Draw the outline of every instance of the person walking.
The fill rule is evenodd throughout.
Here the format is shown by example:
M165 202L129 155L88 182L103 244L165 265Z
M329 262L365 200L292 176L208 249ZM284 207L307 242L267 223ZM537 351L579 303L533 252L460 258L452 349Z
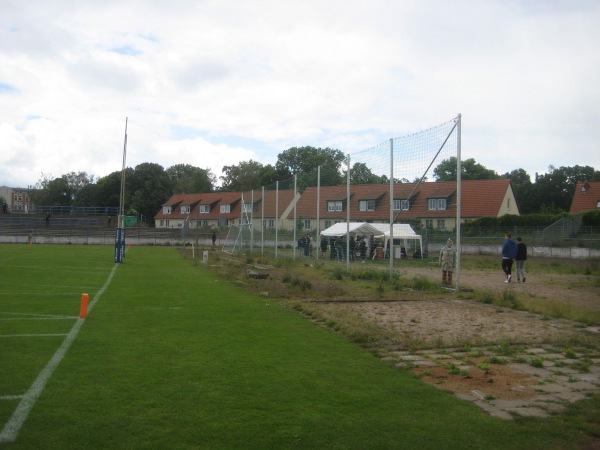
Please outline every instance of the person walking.
M440 252L439 259L439 263L441 267L442 271L442 287L452 287L452 278L453 274L456 264L456 251L453 247L453 241L450 239L448 239L445 246L443 246Z
M505 283L510 283L512 278L512 269L513 261L517 255L517 246L514 240L511 239L511 235L507 232L504 237L505 240L502 247L502 269L506 276Z
M525 262L527 259L527 246L523 241L521 237L517 237L517 254L515 259L516 263L517 277L517 282L521 282L521 278L523 283L526 281Z

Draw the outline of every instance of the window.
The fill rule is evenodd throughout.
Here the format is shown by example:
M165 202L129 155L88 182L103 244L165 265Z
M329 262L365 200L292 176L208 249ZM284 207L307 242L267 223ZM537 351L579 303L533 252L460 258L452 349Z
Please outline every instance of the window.
M510 198L508 198L507 201L507 206L506 204L507 210L511 211L510 210Z
M342 201L328 201L328 211L330 212L341 211L343 210Z
M253 204L249 203L244 203L242 208L242 212L245 213L251 213L253 210Z
M409 210L409 200L407 199L396 199L394 200L394 204L393 206L394 210L401 210L405 211Z
M311 220L309 219L305 219L304 222L304 230L310 230L311 228Z
M440 199L429 199L428 202L428 209L431 210L446 210L446 201L445 197Z
M220 213L230 213L231 211L231 206L228 204L224 205L220 205Z
M163 206L163 214L171 214L171 206Z
M268 228L273 229L275 228L275 219L268 219Z
M332 220L326 220L325 219L324 224L326 230L327 228L331 227L332 222L330 221Z
M441 230L445 230L445 220L443 219L439 219L441 220L437 220L437 228Z
M359 201L359 211L374 211L375 209L375 200L363 200Z
M168 227L170 226L170 221L171 220L167 219L165 221L165 226Z
M209 213L210 211L210 205L200 205L199 210L199 212L204 214L205 213Z
M189 214L190 210L190 206L188 205L184 205L186 206L181 206L180 209L182 214Z
M426 229L433 229L433 220L431 219L426 219L425 222Z
M596 208L600 208L600 200L598 200L596 206Z

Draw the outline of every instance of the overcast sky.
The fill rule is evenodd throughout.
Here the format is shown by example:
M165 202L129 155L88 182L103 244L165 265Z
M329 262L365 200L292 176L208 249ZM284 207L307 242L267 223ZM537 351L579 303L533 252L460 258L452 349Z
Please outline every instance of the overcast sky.
M28 187L44 176L58 177L69 172L85 171L99 178L121 169L125 118L129 117L127 167L150 161L167 167L182 163L210 169L219 177L223 166L253 159L264 164L275 162L279 153L293 146L331 147L352 154L390 139L424 130L462 114L462 155L502 174L521 167L531 174L548 172L548 166L590 165L600 171L600 0L557 0L439 1L427 0L205 0L120 0L116 1L0 0L0 185Z

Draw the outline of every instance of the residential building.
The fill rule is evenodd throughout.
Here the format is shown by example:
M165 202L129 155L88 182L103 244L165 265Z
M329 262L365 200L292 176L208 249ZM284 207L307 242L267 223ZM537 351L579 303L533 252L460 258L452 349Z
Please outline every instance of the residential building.
M8 212L15 213L27 213L34 210L34 206L31 197L32 188L13 188L5 186L0 186L0 199L0 203L6 202Z
M190 194L177 194L172 196L155 216L155 227L160 228L182 228L186 226L193 227L216 227L220 228L252 222L255 229L260 229L262 218L265 229L285 228L291 226L286 220L293 210L293 206L300 196L298 193L294 198L294 190L264 191L264 198L261 190L241 192L221 192Z
M372 185L350 185L350 198L348 202L346 186L320 187L319 203L317 200L317 188L311 186L305 190L297 205L296 216L305 223L305 230L317 229L317 206L319 210L319 229L324 229L338 222L346 222L349 207L351 222L390 223L390 186L386 183ZM455 182L427 182L422 184L410 183L400 183L393 186L394 195L393 202L393 219L397 224L411 220L419 220L424 227L439 229L454 229L456 225L457 187ZM461 220L473 219L486 216L501 216L507 214L519 215L519 210L510 181L505 178L495 180L466 180L461 182Z
M589 211L600 211L600 182L579 182L576 187L569 212L572 214L576 214Z

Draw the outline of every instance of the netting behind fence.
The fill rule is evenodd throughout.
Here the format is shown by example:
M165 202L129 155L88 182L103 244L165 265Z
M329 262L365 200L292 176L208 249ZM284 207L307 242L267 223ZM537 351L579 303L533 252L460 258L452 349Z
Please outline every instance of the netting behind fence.
M460 117L440 125L421 132L393 139L366 150L347 155L345 160L318 167L310 171L299 171L291 178L244 193L242 211L238 223L230 229L224 249L228 251L247 249L277 257L334 259L349 262L359 260L389 260L392 266L394 259L428 256L428 242L423 242L421 231L427 229L435 229L443 232L443 245L448 237L457 241L456 229L460 219L460 190L455 178L460 169ZM391 224L404 225L404 228L392 227ZM354 224L366 224L373 225L358 227ZM454 181L439 182L440 178Z

